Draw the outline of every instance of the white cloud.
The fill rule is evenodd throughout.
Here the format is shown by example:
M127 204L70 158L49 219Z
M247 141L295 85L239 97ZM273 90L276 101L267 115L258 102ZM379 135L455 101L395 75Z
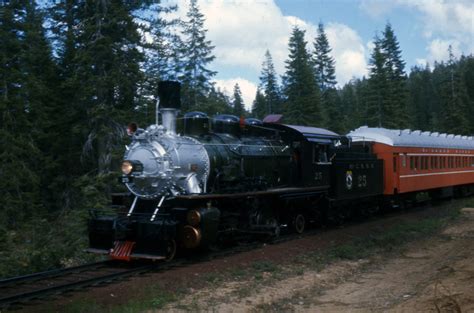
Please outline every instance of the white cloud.
M378 18L382 17L387 13L391 11L394 7L396 5L394 1L380 0L363 0L360 4L360 8L367 12L370 16L374 18Z
M429 37L433 36L436 33L452 36L459 36L453 32L472 34L474 33L474 6L471 0L393 0L389 1L385 0L361 0L360 8L373 17L380 18L385 18L389 12L398 7L412 9L414 9L423 14L421 15L424 25L424 34ZM471 37L466 40L473 40Z
M332 50L332 54L336 62L336 76L340 85L348 81L354 77L359 77L367 74L366 50L362 40L356 31L346 25L338 23L329 23L325 30Z
M424 35L432 40L427 48L429 54L427 58L431 61L438 60L446 60L448 56L447 47L451 44L455 56L459 56L461 53L470 54L474 52L474 6L472 1L456 0L458 1L428 0L410 2L406 0L399 0L423 13Z
M367 51L370 55L375 47L375 42L374 44L373 40L369 40L366 44L367 50L369 51Z
M285 70L285 61L288 56L288 41L293 27L297 26L305 30L309 49L312 49L317 27L313 24L294 16L285 16L273 0L261 0L257 1L245 0L207 0L199 2L200 11L205 15L205 26L208 30L207 36L215 47L214 52L216 58L212 65L212 69L217 69L222 74L222 69L233 67L234 71L231 75L243 77L245 73L253 72L257 82L265 52L268 49L272 55L277 75L283 75ZM365 49L361 39L354 30L343 24L329 23L326 29L336 62L336 75L339 83L343 84L355 76L363 76L366 72ZM179 10L178 15L185 19L189 1L181 0L176 0Z
M416 60L416 64L420 66L425 67L428 63L427 59L421 58L417 58Z
M447 47L450 43L458 55L462 53L471 55L474 51L474 5L472 0L394 0L390 1L374 0L364 0L360 7L373 17L385 17L387 13L396 7L400 7L410 9L420 13L420 19L425 37L431 40L426 49L428 53L426 59L431 62L436 61L446 60L448 54Z
M216 80L216 86L220 88L224 93L231 97L232 97L235 84L238 84L241 91L245 106L246 109L249 110L251 109L253 101L255 98L257 87L254 83L250 81L240 77L235 78L222 80Z
M474 6L471 1L459 0L455 1L435 0L419 0L417 1L397 0L403 5L414 8L423 13L423 18L425 30L425 34L430 37L436 33L451 37L460 37L465 35L469 35L465 39L472 42L474 33Z
M428 51L428 60L431 64L435 61L444 61L448 60L449 56L449 51L448 53L449 46L451 46L453 55L456 57L460 56L460 42L453 40L446 40L436 39L431 41L427 49Z
M205 16L205 26L208 30L207 37L215 47L214 52L216 56L214 67L225 66L239 66L250 67L258 73L262 63L264 54L267 49L271 51L275 64L280 64L286 56L281 54L281 50L286 48L292 24L288 22L279 9L272 0L253 1L247 0L235 0L231 1L221 0L208 0L198 2L200 10ZM179 10L178 15L185 19L189 1L177 0ZM301 23L295 19L296 25Z

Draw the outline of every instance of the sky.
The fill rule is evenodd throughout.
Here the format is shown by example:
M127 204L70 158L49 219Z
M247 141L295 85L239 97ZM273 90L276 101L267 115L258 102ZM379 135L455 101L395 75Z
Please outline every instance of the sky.
M353 78L360 78L367 74L370 55L374 36L382 33L388 21L391 24L400 45L407 73L413 66L431 64L435 61L445 61L448 57L448 48L451 44L455 56L468 55L474 53L474 1L469 0L270 0L199 0L198 5L206 20L207 37L215 47L213 52L216 58L208 67L218 72L214 79L217 86L231 96L234 85L238 83L248 110L255 97L266 49L270 50L278 76L284 75L285 69L285 61L288 57L288 41L293 27L297 26L306 31L307 48L312 49L318 23L323 22L336 64L336 78L340 87ZM178 3L177 14L185 21L189 0L168 0L168 3Z

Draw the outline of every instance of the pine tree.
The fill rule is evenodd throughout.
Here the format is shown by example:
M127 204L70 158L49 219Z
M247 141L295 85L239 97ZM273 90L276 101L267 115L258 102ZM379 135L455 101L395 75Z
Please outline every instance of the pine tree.
M78 91L80 96L77 100L78 109L84 113L88 123L80 126L85 140L82 157L84 161L100 173L107 173L111 170L110 166L113 152L123 133L122 125L127 122L127 115L134 109L137 92L137 87L144 78L138 64L143 60L143 54L136 49L141 40L129 8L124 2L99 2L91 1L81 5L78 11L78 25L79 29L77 37L75 57L77 69L75 74L76 84L78 80L82 83Z
M255 98L252 105L252 112L251 110L252 115L256 118L263 119L267 115L267 102L265 98L265 95L259 90L261 89L257 89Z
M183 22L184 27L183 32L184 39L181 51L182 63L182 74L179 78L183 84L183 110L196 107L199 99L206 96L212 88L211 78L217 73L206 67L216 58L212 53L213 47L210 40L206 40L207 29L203 28L205 19L203 14L199 10L197 0L191 0L189 10L187 14L187 21Z
M432 130L439 129L437 121L439 120L438 111L439 113L439 100L436 96L435 88L432 80L431 69L427 64L425 68L416 67L412 68L409 78L407 82L409 93L409 111L411 119L410 122L410 128L415 129Z
M209 116L217 114L225 114L233 111L233 107L229 98L225 93L218 89L212 87L210 92L208 93L207 97L203 98L202 99L199 104L199 110L206 112Z
M375 125L390 128L403 128L407 127L409 123L408 112L408 91L406 83L407 78L404 69L405 64L401 57L401 51L396 37L390 24L386 24L382 39L376 36L374 42L374 50L371 55L369 86L370 94L368 110L368 121L369 125Z
M40 193L39 187L40 183L40 174L37 161L40 156L39 150L31 133L33 124L30 114L31 105L28 101L28 92L25 86L28 79L28 73L25 69L25 55L18 52L25 51L29 45L26 41L27 20L27 2L13 1L2 4L0 19L0 55L2 66L0 70L0 118L0 156L2 160L0 164L0 172L4 178L0 180L0 189L2 193L1 228L6 227L11 229L17 227L30 215L34 214L41 208Z
M23 68L26 73L23 89L28 107L28 115L31 122L31 135L40 152L36 161L43 166L37 170L41 172L41 181L40 185L43 203L51 211L59 209L57 198L61 197L59 190L51 187L55 179L61 173L62 169L56 161L58 156L54 148L57 143L64 134L57 127L62 117L56 113L60 106L58 89L57 87L60 83L57 66L52 58L52 52L43 28L45 12L37 7L34 1L25 1L25 14L24 32L26 45L20 53Z
M315 73L316 81L318 82L320 90L324 92L326 90L331 89L335 89L337 84L335 76L335 63L334 59L331 55L332 48L331 50L322 22L318 24L318 33L314 43L314 53L313 58Z
M360 126L357 112L358 105L355 84L355 82L351 81L346 84L343 87L340 91L341 105L344 109L343 120L344 130L347 131L355 128Z
M382 49L382 40L376 36L374 42L374 48L371 55L369 71L369 78L368 82L369 86L369 94L367 106L367 124L370 126L374 126L390 128L396 128L397 124L393 122L392 115L393 117L393 109L389 100L389 75L385 66L386 62L386 57Z
M242 94L239 86L237 82L234 86L233 95L232 108L233 106L233 114L239 117L245 115L245 108L244 103L242 98Z
M285 120L289 123L293 123L305 125L321 125L321 115L319 105L319 99L320 97L312 68L309 54L306 48L306 42L304 39L305 31L295 27L292 32L289 42L289 56L286 62L286 71L283 80L283 87L285 98L284 108L285 116Z
M263 92L265 96L266 105L265 110L259 113L263 116L274 113L281 113L281 107L282 99L280 90L278 85L276 72L274 68L272 57L268 49L265 54L265 59L262 65L262 69L260 77L260 83L259 87Z
M52 41L52 46L57 59L59 82L55 88L58 98L50 116L51 124L55 126L50 131L51 137L50 150L55 159L54 164L55 169L50 169L53 177L48 188L56 193L55 202L49 206L60 208L63 212L75 206L75 198L77 190L74 185L75 180L86 171L81 163L82 148L84 145L88 122L87 117L87 109L80 100L83 96L82 91L84 87L83 83L76 75L82 70L77 55L83 44L77 39L83 31L81 21L83 4L72 0L58 2L49 8L47 17L51 25L49 31L53 34Z
M171 80L176 79L176 66L174 63L174 54L181 46L175 46L177 36L172 33L172 28L176 27L179 23L178 19L169 18L169 14L173 14L177 11L177 6L166 6L160 3L156 3L148 7L146 6L140 10L140 14L134 14L134 18L142 36L140 44L146 56L144 67L147 76L147 80L152 85L157 85L158 81L163 80Z
M469 98L468 103L468 116L474 116L474 56L472 55L466 56L462 55L459 60L458 65L459 71L461 75L461 79L465 87L468 98ZM469 118L470 124L470 134L474 134L474 120Z
M408 106L408 91L406 83L407 78L404 70L405 64L401 56L401 50L398 42L390 23L387 24L383 33L383 38L381 42L381 46L385 59L385 65L384 65L387 75L389 90L386 100L391 108L391 113L394 115L387 121L398 128L405 128L409 122L407 110Z
M468 134L470 128L470 124L466 112L468 112L469 102L468 94L456 61L452 52L451 46L449 46L449 60L447 64L441 64L436 67L436 74L442 79L439 83L439 95L441 106L442 119L440 123L444 131L456 134Z
M177 6L166 6L160 3L156 3L149 6L145 6L136 14L134 14L134 19L137 23L142 36L140 45L146 58L143 66L144 76L144 80L139 92L140 100L138 101L139 105L135 113L134 121L140 124L150 124L155 122L155 110L158 82L162 80L177 80L178 76L179 64L177 64L179 50L182 45L179 36L173 33L173 31L179 23L179 19L170 18L170 14L176 13Z
M340 92L341 110L343 117L342 116L343 124L343 129L342 134L363 125L367 125L368 81L365 77L361 79L354 79L344 85Z
M318 34L314 43L314 51L313 60L315 76L321 93L321 106L323 109L326 122L322 125L336 132L341 132L343 127L342 123L343 119L341 115L341 109L339 106L340 100L336 89L335 66L335 62L333 58L330 54L332 50L329 45L329 42L325 33L323 24L319 22L318 29Z

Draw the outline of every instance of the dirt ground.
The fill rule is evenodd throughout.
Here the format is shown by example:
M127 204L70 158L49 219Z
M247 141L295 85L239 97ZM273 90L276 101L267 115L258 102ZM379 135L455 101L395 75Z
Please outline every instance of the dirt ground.
M263 286L242 295L242 290L253 285L251 281L238 281L228 282L218 288L210 287L190 295L178 303L167 306L164 311L198 310L220 312L258 312L262 311L297 312L474 312L474 208L468 208L461 210L464 216L454 225L447 228L439 235L409 244L399 256L382 256L354 261L342 261L334 263L319 271L306 271L300 275L287 277L268 286Z

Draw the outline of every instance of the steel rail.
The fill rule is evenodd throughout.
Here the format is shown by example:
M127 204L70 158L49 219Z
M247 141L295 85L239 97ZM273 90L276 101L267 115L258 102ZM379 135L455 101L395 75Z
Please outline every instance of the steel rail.
M108 260L85 264L77 266L57 269L35 273L24 275L22 276L12 277L0 280L0 288L6 288L14 284L31 282L36 281L42 279L51 278L67 274L79 272L89 269L98 267L103 266L111 265L113 263L109 260Z
M137 274L149 271L154 268L156 268L156 263L151 265L146 265L131 269L108 274L95 277L77 280L78 281L69 282L49 287L37 289L32 291L23 292L19 292L15 294L2 297L0 297L0 307L7 307L13 304L22 303L36 299L64 292L108 282L119 278L123 278Z

